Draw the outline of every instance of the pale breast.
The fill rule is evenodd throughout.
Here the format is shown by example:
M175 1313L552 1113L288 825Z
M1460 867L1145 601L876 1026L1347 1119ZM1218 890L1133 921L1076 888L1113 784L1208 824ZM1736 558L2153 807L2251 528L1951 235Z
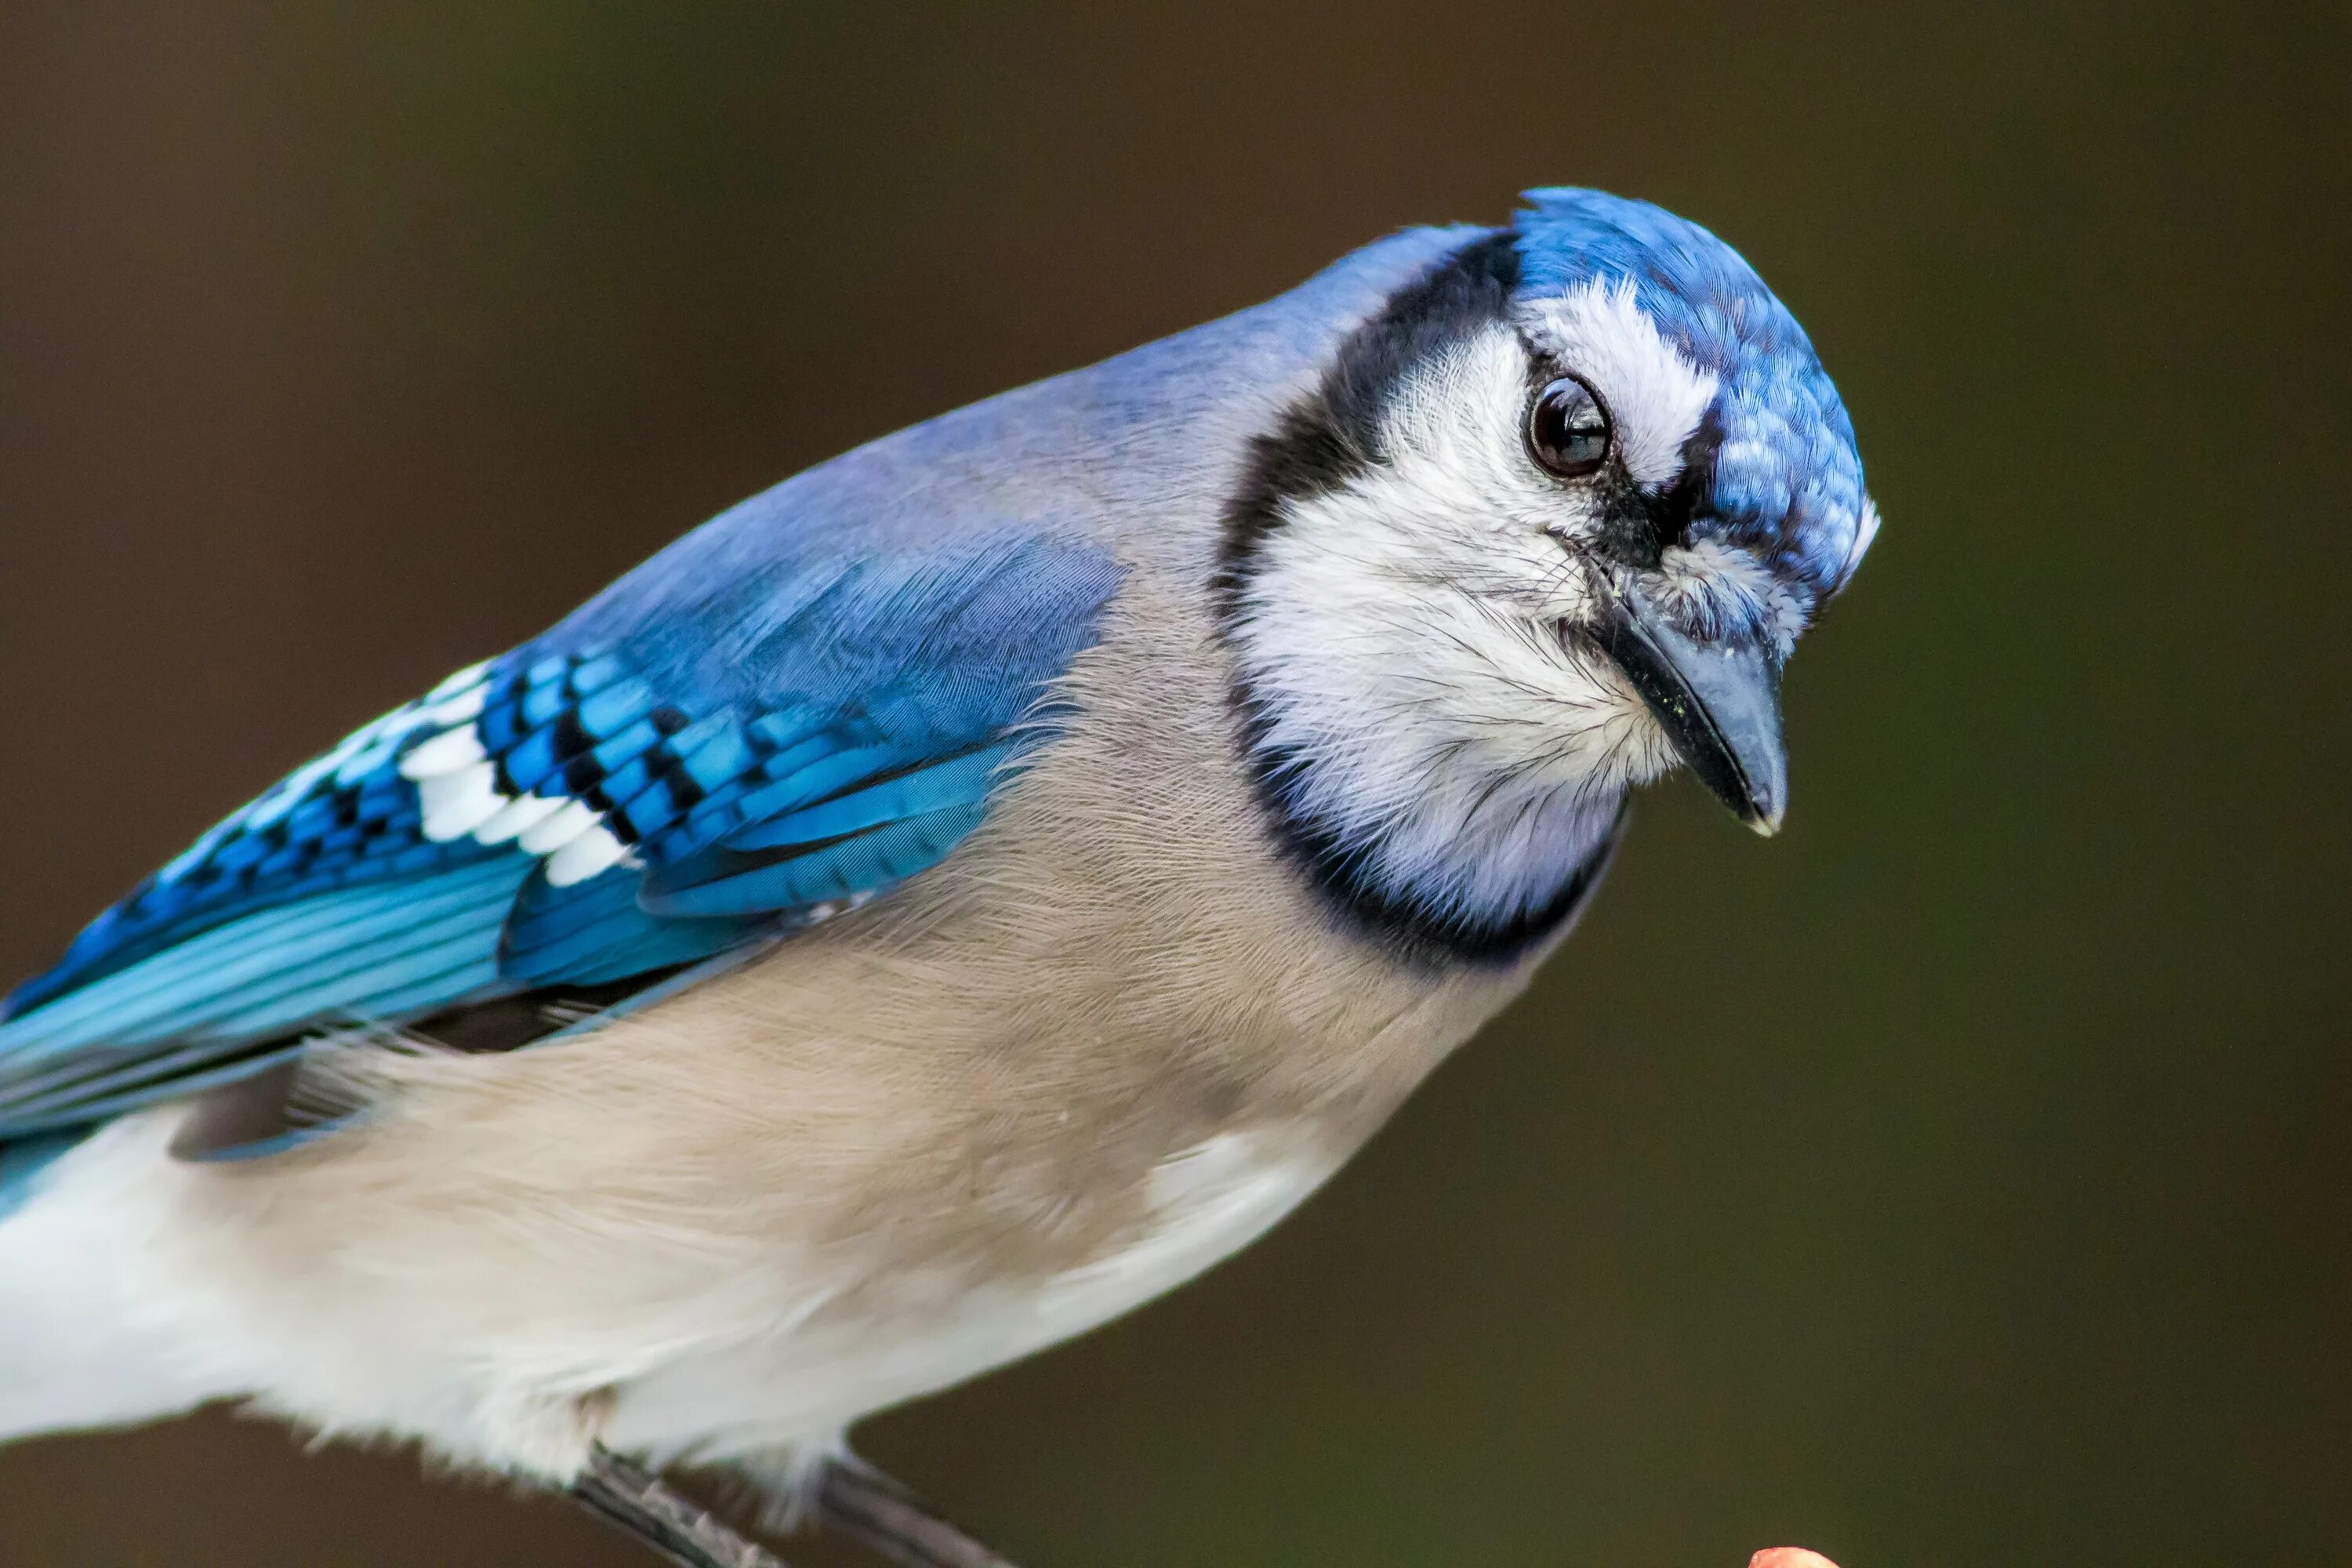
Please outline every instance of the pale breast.
M1056 1273L977 1280L960 1271L920 1272L847 1290L840 1300L757 1340L680 1359L626 1386L614 1411L609 1439L635 1449L742 1453L820 1443L869 1412L938 1390L1090 1330L1183 1283L1255 1239L1318 1186L1339 1163L1319 1138L1269 1129L1261 1132L1220 1134L1160 1163L1150 1174L1144 1212L1121 1243L1083 1264Z

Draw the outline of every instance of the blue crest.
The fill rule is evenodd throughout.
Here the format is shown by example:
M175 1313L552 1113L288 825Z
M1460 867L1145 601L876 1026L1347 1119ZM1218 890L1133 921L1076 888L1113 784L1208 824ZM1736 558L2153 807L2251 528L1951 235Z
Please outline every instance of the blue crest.
M1853 426L1840 397L1801 327L1741 256L1708 230L1651 204L1587 189L1558 187L1529 191L1517 222L1521 292L1551 295L1591 281L1627 281L1662 334L1695 365L1718 377L1717 397L1697 441L1711 450L1710 472L1698 514L1711 521L1707 532L1754 551L1784 580L1810 590L1817 602L1836 590L1853 565L1867 503Z

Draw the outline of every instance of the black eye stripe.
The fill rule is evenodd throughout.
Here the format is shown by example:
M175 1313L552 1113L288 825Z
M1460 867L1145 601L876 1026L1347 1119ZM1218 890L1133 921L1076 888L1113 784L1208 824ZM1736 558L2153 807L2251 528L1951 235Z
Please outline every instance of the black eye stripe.
M1581 479L1596 473L1608 459L1613 444L1613 424L1606 405L1589 384L1576 376L1561 376L1542 386L1532 400L1528 416L1526 437L1529 453L1544 469L1562 479Z

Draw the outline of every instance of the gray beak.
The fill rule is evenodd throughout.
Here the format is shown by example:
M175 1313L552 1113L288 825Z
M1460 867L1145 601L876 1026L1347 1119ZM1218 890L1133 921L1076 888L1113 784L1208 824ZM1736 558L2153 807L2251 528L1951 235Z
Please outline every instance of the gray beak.
M1591 635L1604 652L1621 667L1695 774L1739 818L1763 836L1777 832L1784 816L1787 796L1787 763L1779 696L1780 665L1769 648L1710 645L1691 639L1672 626L1634 585L1608 583L1613 603Z

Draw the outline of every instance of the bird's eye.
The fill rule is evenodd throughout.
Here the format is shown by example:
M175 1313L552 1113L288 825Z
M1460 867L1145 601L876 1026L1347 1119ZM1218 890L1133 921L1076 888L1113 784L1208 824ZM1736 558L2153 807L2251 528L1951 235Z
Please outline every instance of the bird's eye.
M1549 384L1538 394L1529 409L1527 437L1530 453L1546 470L1561 478L1573 479L1590 476L1601 468L1610 451L1613 429L1608 412L1590 386L1576 377L1563 377Z

